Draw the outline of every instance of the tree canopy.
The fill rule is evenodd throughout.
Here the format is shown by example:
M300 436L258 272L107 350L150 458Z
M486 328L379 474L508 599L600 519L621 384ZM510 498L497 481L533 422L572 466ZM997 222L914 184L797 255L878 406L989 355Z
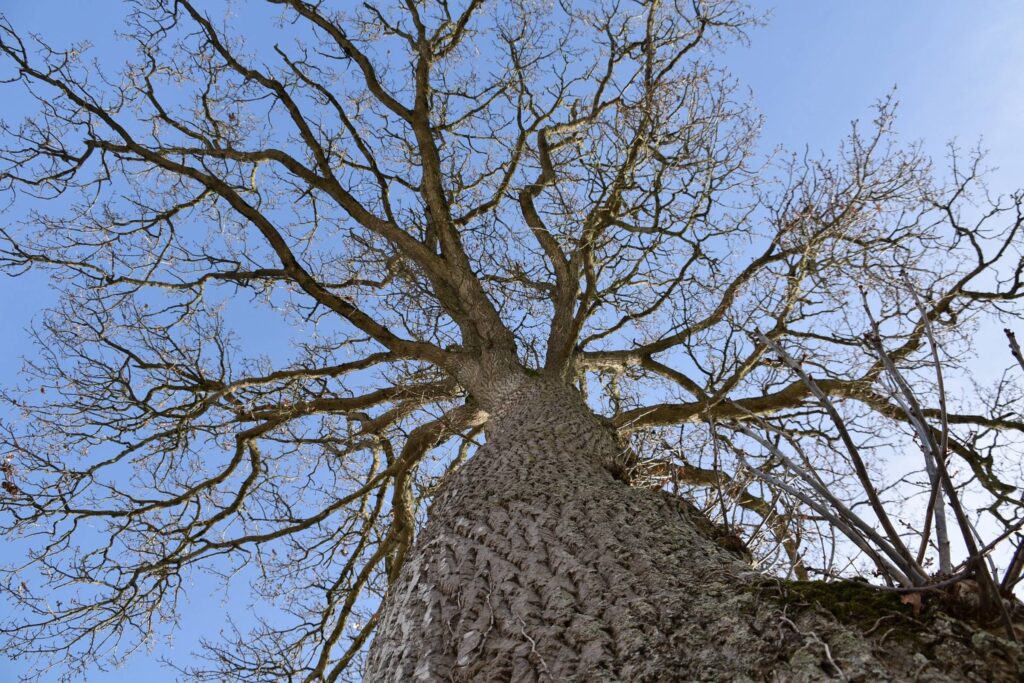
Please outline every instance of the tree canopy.
M250 591L254 612L205 648L209 666L190 670L192 677L355 679L387 588L404 560L433 495L486 437L487 418L504 396L494 367L512 365L574 385L624 439L621 478L688 497L741 538L760 570L801 577L871 573L896 585L915 585L965 570L949 552L943 500L953 515L966 494L999 531L979 543L1012 538L1021 518L1016 442L1023 428L1017 380L948 401L942 379L956 376L982 315L1018 316L1022 284L1022 195L989 197L977 155L951 148L951 170L936 173L918 148L894 140L894 102L889 98L830 155L757 154L758 114L715 57L759 18L734 0L558 2L370 2L349 8L300 0L271 0L245 20L276 22L276 43L248 41L232 9L184 0L136 0L119 31L134 55L116 74L91 61L88 45L60 47L0 21L0 78L35 98L36 112L0 127L0 189L28 217L0 227L0 261L6 272L44 271L62 296L36 329L41 356L28 366L26 389L5 397L25 418L4 427L3 529L30 542L30 555L5 559L2 590L18 609L3 626L6 653L48 659L73 677L76 665L129 655L175 621L195 571ZM886 464L909 452L912 437L925 448L902 479L886 481Z

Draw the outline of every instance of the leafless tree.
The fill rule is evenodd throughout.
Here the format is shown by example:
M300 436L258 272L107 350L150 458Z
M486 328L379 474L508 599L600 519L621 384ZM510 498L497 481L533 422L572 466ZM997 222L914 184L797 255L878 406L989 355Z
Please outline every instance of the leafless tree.
M184 672L192 680L807 680L827 675L846 679L1017 680L1023 661L1016 645L937 617L911 639L885 641L892 629L846 622L825 608L779 602L770 577L831 578L875 573L893 598L976 580L983 598L971 617L1014 625L1009 593L1020 574L1019 552L1002 577L989 556L1021 528L1019 379L948 404L942 377L958 373L981 315L1017 316L1022 294L1022 196L987 197L978 156L951 149L951 175L934 174L919 150L894 143L889 99L829 157L757 157L758 117L714 58L756 19L735 0L557 2L412 0L356 4L280 0L223 7L183 0L135 0L121 30L132 57L110 72L82 46L61 49L0 22L3 80L37 105L24 121L3 123L0 181L18 219L1 226L4 269L46 271L62 297L35 329L41 352L7 402L25 418L4 426L4 530L33 548L25 557L6 557L3 590L17 609L3 628L8 656L39 658L72 679L93 662L126 658L177 619L192 576L204 571L251 590L254 612ZM902 480L884 480L913 437L922 449ZM978 506L997 533L980 540ZM965 531L962 558L949 545L956 528Z

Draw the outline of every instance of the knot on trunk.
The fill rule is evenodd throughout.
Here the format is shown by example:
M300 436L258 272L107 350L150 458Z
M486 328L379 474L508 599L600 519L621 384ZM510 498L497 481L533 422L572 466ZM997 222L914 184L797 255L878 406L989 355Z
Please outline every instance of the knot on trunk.
M530 372L510 353L490 350L474 356L466 355L456 365L455 374L458 381L481 407L493 416L501 411L502 407L507 405L519 394L530 377Z

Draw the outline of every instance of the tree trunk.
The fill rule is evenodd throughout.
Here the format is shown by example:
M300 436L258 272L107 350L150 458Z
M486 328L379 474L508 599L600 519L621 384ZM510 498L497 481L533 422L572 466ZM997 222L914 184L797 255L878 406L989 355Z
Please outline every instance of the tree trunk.
M750 568L707 520L682 500L661 492L632 488L614 476L621 449L612 430L568 387L532 378L521 382L491 416L487 442L436 497L425 529L390 593L367 666L367 681L612 681L967 680L1017 680L1021 672L1017 646L950 620L939 620L910 637L896 638L886 623L873 629L844 625L823 607L786 605Z

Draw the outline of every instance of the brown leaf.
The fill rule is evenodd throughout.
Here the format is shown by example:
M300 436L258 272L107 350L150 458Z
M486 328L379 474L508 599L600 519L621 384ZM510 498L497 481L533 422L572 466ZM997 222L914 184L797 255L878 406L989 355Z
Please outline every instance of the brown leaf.
M920 615L923 604L921 593L917 592L902 594L900 597L901 604L910 605L912 609L912 614L916 617Z

